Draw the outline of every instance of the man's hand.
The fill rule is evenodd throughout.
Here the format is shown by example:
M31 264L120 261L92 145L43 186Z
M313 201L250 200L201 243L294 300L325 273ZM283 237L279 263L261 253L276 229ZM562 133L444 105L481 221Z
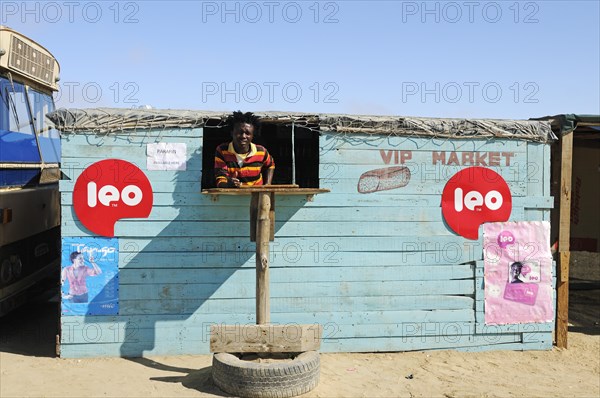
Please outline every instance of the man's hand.
M238 172L237 170L233 170L230 174L232 176L228 177L228 184L230 187L239 188L241 185L241 181L237 178L239 173Z
M229 183L231 187L239 188L241 185L241 183L239 179L235 178L229 178Z
M241 182L239 179L231 177L228 177L227 182L223 182L217 185L217 188L238 188L241 186Z

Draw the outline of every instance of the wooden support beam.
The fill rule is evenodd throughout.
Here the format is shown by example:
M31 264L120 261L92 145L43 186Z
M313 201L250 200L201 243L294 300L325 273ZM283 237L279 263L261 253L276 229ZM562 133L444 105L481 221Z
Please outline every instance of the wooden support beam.
M556 346L563 348L567 348L568 344L568 316L569 294L569 272L570 250L569 244L570 238L570 224L572 166L573 138L573 132L569 132L568 134L564 134L561 139L561 170L560 193L559 234L558 248L559 256L557 287L557 309L556 332Z
M329 192L329 189L309 188L300 188L296 185L271 185L267 186L232 188L215 188L201 191L205 194L210 194L212 199L216 200L220 194L234 195L251 195L250 210L250 240L256 243L256 325L211 325L211 339L210 348L211 352L299 352L319 350L322 328L319 324L311 325L270 325L269 262L269 243L274 240L275 220L275 194L300 195L306 195L311 197L315 194Z
M296 186L284 185L266 185L262 186L255 186L235 188L213 188L202 190L201 194L215 195L213 196L224 195L244 196L259 192L272 192L281 195L311 195L330 192L330 189L320 188L297 188Z
M275 194L274 192L270 192L270 211L269 213L270 227L269 241L274 241L275 226Z
M250 242L256 242L257 221L258 211L258 194L251 194L250 211Z
M210 343L210 351L215 353L219 352L238 353L250 352L255 353L270 353L293 352L315 351L320 349L320 345L322 333L322 326L318 324L306 325L291 324L285 325L234 325L212 324L211 328Z
M271 232L270 215L271 207L270 192L258 192L251 195L258 195L258 210L256 228L256 320L257 324L267 324L270 320L269 285L269 245Z

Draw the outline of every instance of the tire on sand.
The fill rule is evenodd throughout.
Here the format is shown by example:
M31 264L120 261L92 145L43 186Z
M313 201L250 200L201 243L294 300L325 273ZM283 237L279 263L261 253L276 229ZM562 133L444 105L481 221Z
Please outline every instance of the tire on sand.
M306 393L315 388L319 382L320 370L320 358L317 351L307 351L300 354L290 361L283 361L268 363L257 363L242 360L230 353L218 353L213 355L212 375L214 383L222 390L230 394L242 397L273 398L286 398Z

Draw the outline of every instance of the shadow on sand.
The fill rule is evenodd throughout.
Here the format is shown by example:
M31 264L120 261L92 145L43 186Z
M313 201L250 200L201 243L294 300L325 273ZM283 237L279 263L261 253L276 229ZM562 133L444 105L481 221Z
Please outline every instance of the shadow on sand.
M213 395L225 397L231 396L222 391L213 383L212 376L212 367L210 366L199 369L193 369L177 367L163 364L147 358L128 358L128 360L145 366L154 369L167 372L172 372L183 373L179 376L151 377L150 380L168 383L180 383L186 388Z

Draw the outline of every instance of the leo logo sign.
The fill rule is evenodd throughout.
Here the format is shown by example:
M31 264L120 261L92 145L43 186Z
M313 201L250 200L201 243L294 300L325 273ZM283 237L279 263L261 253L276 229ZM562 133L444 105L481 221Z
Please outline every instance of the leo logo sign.
M153 201L152 187L146 175L135 165L126 161L117 159L107 159L95 163L86 168L78 178L75 184L73 192L73 202L75 213L86 228L99 235L109 237L114 237L114 226L117 220L124 218L147 218L151 212Z
M478 239L478 227L485 222L506 221L510 218L512 207L512 197L508 186L502 176L490 169L482 167L470 167L457 172L445 185L442 195L442 213L447 224L456 233L468 239Z

